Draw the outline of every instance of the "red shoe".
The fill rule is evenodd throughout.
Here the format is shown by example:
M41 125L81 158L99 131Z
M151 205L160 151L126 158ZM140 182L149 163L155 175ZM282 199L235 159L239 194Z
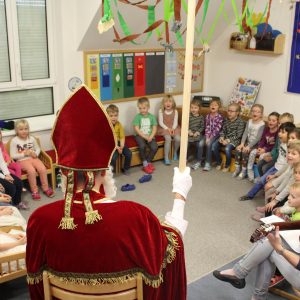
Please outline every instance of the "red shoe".
M281 275L274 275L271 279L270 283L269 284L269 288L273 287L280 283L284 280L286 279Z
M41 198L40 194L37 192L33 192L32 195L32 199L35 200L40 200Z
M153 173L153 170L151 169L149 165L146 166L141 169L146 173L149 174L151 174Z
M148 163L148 165L152 170L153 172L155 169L155 168L153 164L152 163Z
M50 188L47 189L47 190L43 192L46 196L50 198L54 197L54 193L52 189Z

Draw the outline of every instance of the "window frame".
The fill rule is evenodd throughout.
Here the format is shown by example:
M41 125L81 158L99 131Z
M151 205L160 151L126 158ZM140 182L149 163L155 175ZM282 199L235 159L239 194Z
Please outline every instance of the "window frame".
M48 54L48 58L49 78L44 79L26 80L22 80L21 67L21 62L18 30L17 9L17 5L16 0L4 0L6 19L7 36L8 42L9 60L11 76L11 82L0 82L0 92L11 92L19 90L35 89L40 88L52 88L52 93L53 97L52 102L52 106L54 109L54 113L41 116L28 117L27 120L36 125L42 122L43 126L31 126L31 129L40 128L44 131L45 127L45 123L40 120L45 119L54 120L56 105L57 93L58 95L55 71L54 38L53 23L54 25L53 16L53 12L54 6L53 1L45 0L46 8L46 22L47 32ZM48 129L50 129L53 122L48 124Z

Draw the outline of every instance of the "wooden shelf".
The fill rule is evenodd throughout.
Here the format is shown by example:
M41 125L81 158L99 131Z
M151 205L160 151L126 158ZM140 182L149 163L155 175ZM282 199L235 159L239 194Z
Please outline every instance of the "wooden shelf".
M274 50L272 51L265 50L247 49L236 49L231 47L229 48L238 51L247 53L252 54L262 55L275 56L283 54L284 50L285 42L285 35L283 34L279 34L276 38L274 42Z

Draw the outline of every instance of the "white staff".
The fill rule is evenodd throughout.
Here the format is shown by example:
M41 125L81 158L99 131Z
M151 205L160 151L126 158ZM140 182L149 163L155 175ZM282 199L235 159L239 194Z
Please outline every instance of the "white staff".
M180 149L179 169L182 173L186 166L187 148L189 116L189 112L191 93L191 84L192 72L193 56L194 36L195 14L195 0L188 0L187 26L186 43L185 59L184 80L183 92L182 115L182 122L181 140Z

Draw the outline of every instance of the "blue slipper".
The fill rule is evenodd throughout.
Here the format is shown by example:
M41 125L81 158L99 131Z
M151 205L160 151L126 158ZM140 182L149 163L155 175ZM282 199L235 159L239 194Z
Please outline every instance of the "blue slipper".
M136 188L134 184L125 184L127 185L123 185L121 188L121 191L125 192L126 191L131 191L136 189L134 188Z
M140 184L141 183L144 183L150 181L152 179L152 175L151 174L147 174L143 176L139 179Z

